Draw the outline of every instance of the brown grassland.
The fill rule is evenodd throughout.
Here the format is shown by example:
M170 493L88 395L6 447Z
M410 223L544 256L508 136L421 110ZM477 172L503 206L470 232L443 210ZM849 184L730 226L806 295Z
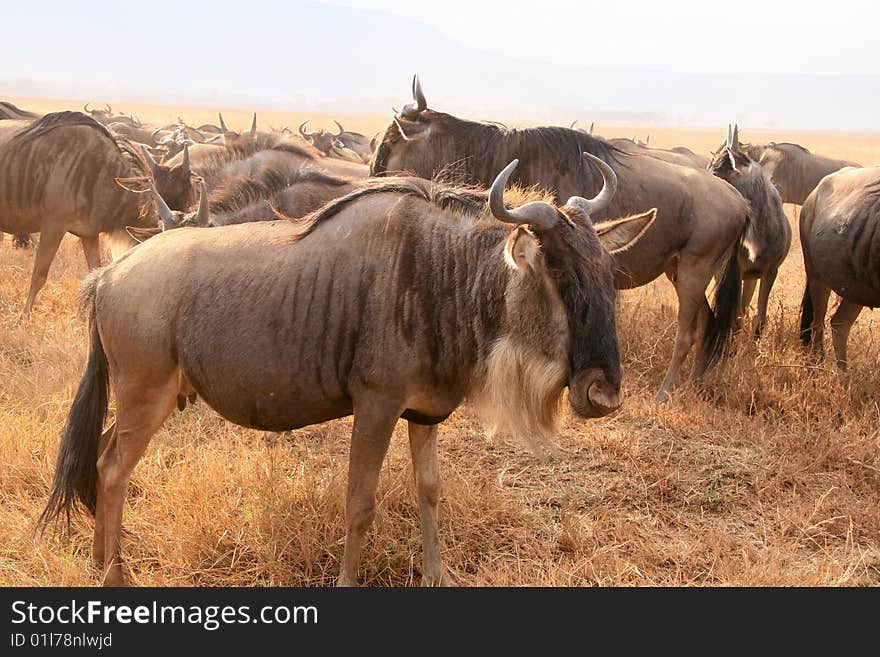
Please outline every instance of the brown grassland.
M665 406L653 400L671 354L676 305L671 285L664 280L620 295L619 322L627 402L617 415L593 422L566 420L553 458L540 463L521 445L486 436L466 406L440 427L441 541L446 565L463 585L652 585L823 586L880 584L880 398L875 316L865 310L850 336L851 372L839 376L830 360L814 362L802 353L796 334L804 278L794 208L787 208L795 229L794 243L771 298L768 330L756 345L745 332L737 336L734 355L698 388L685 383ZM247 585L325 586L334 583L344 540L343 507L350 419L306 427L270 444L258 432L231 425L201 402L167 420L135 471L126 506L124 548L133 584L162 586ZM34 251L12 251L9 239L0 244L0 585L94 585L101 579L91 564L91 520L76 520L70 536L31 536L50 487L59 437L85 362L87 344L86 321L77 313L76 292L86 269L78 244L68 235L30 319L17 324L28 283ZM383 470L376 517L359 574L366 585L413 585L420 581L420 532L404 422L400 422ZM818 152L871 164L880 161L880 135L743 132L745 140L793 140ZM652 146L685 145L701 153L721 142L725 131L596 126L604 136L651 136ZM179 113L192 123L216 120L214 109L113 105L151 122L171 120ZM369 135L382 127L388 117L315 117L311 128L332 127L332 118ZM82 102L11 99L22 107L43 111L82 106ZM259 112L261 126L297 125L306 115ZM249 112L230 111L223 114L232 127L249 125Z

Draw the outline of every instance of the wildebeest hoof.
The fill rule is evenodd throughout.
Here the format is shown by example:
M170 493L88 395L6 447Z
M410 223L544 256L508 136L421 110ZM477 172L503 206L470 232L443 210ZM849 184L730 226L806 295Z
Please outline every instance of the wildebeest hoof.
M439 581L435 578L430 578L423 575L421 582L421 587L457 587L458 585L454 578L449 573L445 572L440 576Z

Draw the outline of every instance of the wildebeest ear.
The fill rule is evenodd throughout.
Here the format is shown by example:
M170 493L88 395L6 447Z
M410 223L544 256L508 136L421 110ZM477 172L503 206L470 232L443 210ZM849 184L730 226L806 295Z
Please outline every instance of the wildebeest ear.
M646 212L623 218L602 222L594 225L596 231L600 241L609 253L613 255L629 248L639 240L648 230L656 218L658 208L653 208Z
M149 178L145 176L140 177L120 178L114 178L117 185L126 190L137 193L144 193L149 191Z
M126 226L125 230L136 242L141 243L163 231L159 226L149 228L145 228L130 226Z
M509 235L505 248L505 259L512 268L519 269L534 269L542 257L540 243L535 235L524 226L520 225Z

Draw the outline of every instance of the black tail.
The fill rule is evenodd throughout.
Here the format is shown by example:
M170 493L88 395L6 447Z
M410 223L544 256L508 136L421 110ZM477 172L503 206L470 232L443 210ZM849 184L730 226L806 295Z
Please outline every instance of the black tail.
M97 457L98 445L108 408L108 386L109 382L108 361L102 345L95 316L94 303L94 280L91 289L85 293L89 296L91 344L87 365L74 399L62 436L56 467L54 483L48 502L38 522L38 526L44 526L51 522L56 522L63 512L68 526L72 512L79 503L94 515L97 492Z
M748 218L739 238L733 246L722 276L716 285L712 309L701 344L700 351L697 357L694 370L694 378L699 378L713 367L723 356L730 337L734 331L742 294L742 281L739 263L739 256L749 222Z
M805 288L801 306L800 329L800 337L802 344L806 347L810 346L813 337L812 328L814 313L812 297L810 293L809 280Z

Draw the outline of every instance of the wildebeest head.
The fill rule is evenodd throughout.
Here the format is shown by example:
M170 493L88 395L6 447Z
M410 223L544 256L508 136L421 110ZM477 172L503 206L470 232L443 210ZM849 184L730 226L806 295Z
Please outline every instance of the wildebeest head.
M750 157L745 146L739 142L738 127L729 125L726 141L713 155L706 169L712 174L730 183L750 200L749 196L745 194L745 187L750 186L755 179L764 177L760 165Z
M231 147L240 146L253 141L257 134L257 116L254 112L250 130L243 133L233 131L228 128L222 116L222 114L218 113L220 124L221 133L220 137L225 145ZM208 143L214 141L213 139L207 139Z
M143 157L148 167L156 188L162 195L169 206L177 211L190 207L194 199L194 188L192 182L192 174L190 163L188 145L184 143L182 160L179 164L170 166L157 163L148 150L142 149Z
M126 230L137 242L141 242L159 233L178 228L189 227L206 227L210 225L210 217L209 202L205 181L202 177L197 178L199 185L199 202L197 210L189 213L176 210L171 210L163 197L157 189L155 184L151 177L140 177L136 178L117 179L117 184L129 191L139 194L148 194L154 203L155 211L153 218L156 226L146 228L127 225Z
M622 404L620 358L615 319L615 291L612 268L612 253L626 249L642 236L656 217L656 209L633 217L594 224L590 217L608 204L616 191L616 177L612 169L601 160L584 153L600 170L604 180L603 190L591 201L574 195L562 208L537 200L509 210L503 202L504 189L519 160L514 160L498 175L489 193L489 206L495 219L517 225L505 243L505 260L516 273L509 280L507 294L508 336L497 344L490 361L490 373L493 366L509 372L525 352L537 350L552 359L564 354L565 371L530 372L537 377L557 378L554 385L569 388L569 401L574 411L582 417L600 417L617 409ZM558 316L566 329L564 337L548 328L548 324L535 320L537 307L545 317ZM507 379L508 386L514 384L510 377L489 375L489 381Z
M323 129L310 132L304 129L310 121L306 120L299 125L299 133L305 141L311 144L325 156L332 156L334 148L345 148L344 144L339 139L343 132L341 125L339 133L335 135L332 133Z
M90 103L86 103L83 107L83 112L90 116L97 121L103 124L110 122L113 118L113 114L111 106L105 103L105 109L94 109L90 107Z

